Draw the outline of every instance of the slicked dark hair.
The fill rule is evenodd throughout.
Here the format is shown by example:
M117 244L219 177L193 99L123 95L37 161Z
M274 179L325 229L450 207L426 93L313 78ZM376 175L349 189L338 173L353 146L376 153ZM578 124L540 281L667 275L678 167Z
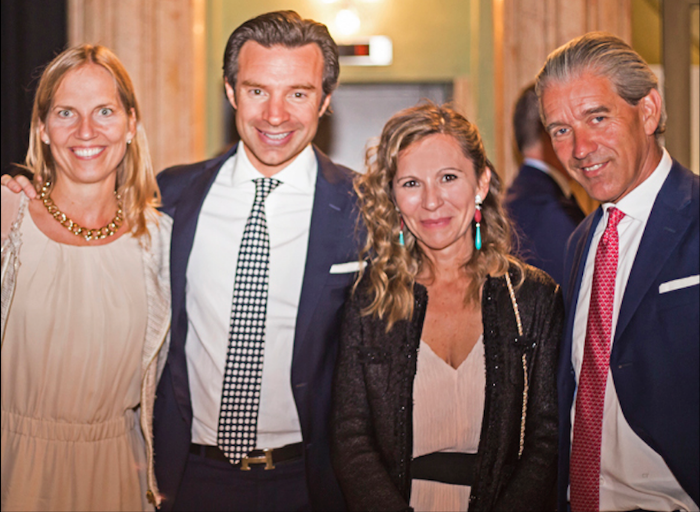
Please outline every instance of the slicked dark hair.
M296 11L287 10L266 13L247 21L234 30L228 40L224 56L224 77L231 87L235 89L238 70L238 58L241 48L247 41L251 40L267 48L279 45L289 48L297 48L313 43L317 44L323 55L324 65L322 85L323 93L321 104L334 90L338 84L339 68L338 48L325 25L310 19L302 19Z
M535 144L546 132L540 118L539 109L539 105L534 82L522 91L515 105L513 116L513 124L514 134L518 150L522 155L524 150Z

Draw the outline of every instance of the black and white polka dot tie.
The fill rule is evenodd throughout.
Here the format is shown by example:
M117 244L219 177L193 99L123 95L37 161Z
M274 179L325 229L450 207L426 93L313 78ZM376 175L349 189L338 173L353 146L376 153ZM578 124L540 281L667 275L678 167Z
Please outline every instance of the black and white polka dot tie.
M271 178L254 179L256 187L255 199L243 233L237 265L232 305L230 334L218 427L217 444L232 464L236 464L251 451L255 449L264 352L265 322L268 296L269 260L270 245L264 209L266 196L282 182Z

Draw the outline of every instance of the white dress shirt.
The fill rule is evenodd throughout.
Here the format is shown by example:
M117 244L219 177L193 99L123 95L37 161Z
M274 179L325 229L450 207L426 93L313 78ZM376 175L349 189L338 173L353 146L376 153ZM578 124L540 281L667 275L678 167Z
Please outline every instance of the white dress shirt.
M545 162L538 159L530 158L524 158L523 164L540 170L552 178L557 184L567 198L571 198L572 192L571 187L569 183L562 173Z
M228 347L232 301L238 254L246 222L251 210L255 195L254 179L263 177L251 164L241 142L236 153L224 163L203 203L187 269L187 290L188 332L186 342L187 367L193 412L192 443L216 446L219 414L225 365ZM270 242L269 289L265 335L265 348L258 422L257 448L276 448L302 440L300 424L291 386L291 369L295 329L308 245L310 225L318 166L314 152L309 144L289 165L273 177L282 182L265 200L265 210Z
M600 494L600 509L613 511L641 509L658 511L697 510L697 506L679 484L660 455L647 445L631 428L624 417L615 388L612 373L609 369L606 385L604 404L601 451ZM660 190L670 171L673 162L665 148L661 161L649 177L616 204L608 203L603 204L604 214L597 225L588 254L576 310L573 331L572 361L577 384L581 371L596 251L609 218L609 208L616 207L625 214L618 226L619 242L619 254L616 278L612 319L611 348L615 337L616 326L626 286L652 207ZM575 420L575 405L571 410L572 427Z

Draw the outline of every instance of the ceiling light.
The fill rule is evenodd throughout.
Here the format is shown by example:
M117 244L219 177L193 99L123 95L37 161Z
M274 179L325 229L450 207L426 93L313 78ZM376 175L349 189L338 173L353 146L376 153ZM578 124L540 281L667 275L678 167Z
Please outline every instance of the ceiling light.
M354 34L359 30L361 23L358 15L354 9L341 9L336 16L335 22L338 32L345 36Z

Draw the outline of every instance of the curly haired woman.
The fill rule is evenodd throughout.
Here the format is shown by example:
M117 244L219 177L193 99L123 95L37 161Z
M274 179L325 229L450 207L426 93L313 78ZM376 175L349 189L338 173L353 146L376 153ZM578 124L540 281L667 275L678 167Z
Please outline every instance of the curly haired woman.
M510 228L500 203L500 182L486 156L477 128L451 108L425 104L399 112L386 123L378 145L368 151L368 171L354 183L368 237L361 257L369 262L347 305L334 387L333 442L334 466L350 510L544 510L552 504L556 472L557 426L555 369L563 315L560 289L549 276L510 255Z

